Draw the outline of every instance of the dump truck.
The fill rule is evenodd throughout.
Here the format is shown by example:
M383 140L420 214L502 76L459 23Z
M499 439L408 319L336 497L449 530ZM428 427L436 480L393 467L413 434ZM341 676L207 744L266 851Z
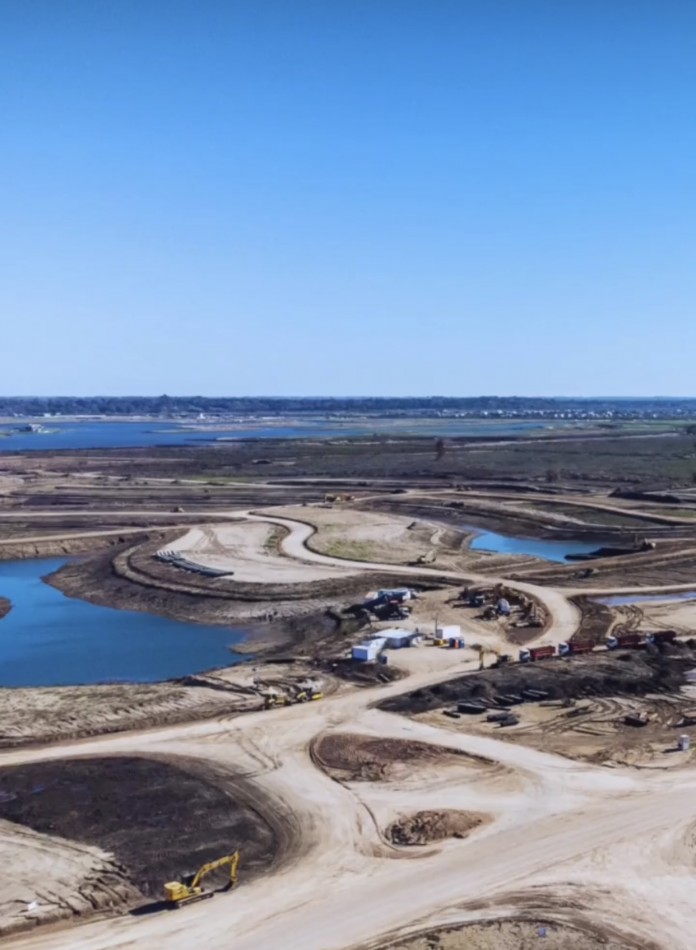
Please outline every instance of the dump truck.
M521 663L534 662L544 659L553 657L557 654L554 645L543 646L521 649L519 652L519 660Z
M611 635L606 638L606 646L608 650L613 650L621 648L633 649L637 649L645 645L645 641L642 635L638 633L623 633L615 636Z
M660 630L646 634L646 642L654 645L660 643L671 643L675 641L677 635L675 630Z
M590 640L574 640L567 642L563 642L558 645L558 652L559 656L563 656L574 655L593 652L595 644Z

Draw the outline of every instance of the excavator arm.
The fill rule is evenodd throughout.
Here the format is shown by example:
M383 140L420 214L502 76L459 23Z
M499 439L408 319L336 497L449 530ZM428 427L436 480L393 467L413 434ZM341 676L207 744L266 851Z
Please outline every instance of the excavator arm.
M202 879L210 873L228 864L230 865L230 880L231 884L235 884L237 880L237 869L239 861L239 851L235 851L234 853L205 864L199 869L194 878L191 885L192 890L199 887Z

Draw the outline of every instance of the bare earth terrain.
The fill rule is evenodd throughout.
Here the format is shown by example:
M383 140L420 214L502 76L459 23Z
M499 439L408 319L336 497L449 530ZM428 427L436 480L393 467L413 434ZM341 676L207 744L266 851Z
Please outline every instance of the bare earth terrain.
M243 616L261 621L249 663L164 683L0 690L0 934L9 950L189 950L281 950L692 950L696 853L696 699L687 676L695 664L696 604L664 599L671 590L692 590L696 540L696 499L687 487L673 503L613 495L610 477L602 484L500 483L443 479L419 456L420 473L396 482L386 469L406 465L405 449L384 447L385 458L341 455L301 445L264 448L263 478L254 467L259 448L231 448L228 469L210 452L203 469L187 451L119 456L76 454L6 458L0 500L0 558L75 551L91 555L50 579L70 594L103 603L220 622ZM239 888L170 913L160 903L162 884L236 848L241 852ZM475 525L521 537L586 539L607 549L589 561L553 563L528 555L486 554L470 550ZM421 645L386 652L387 665L352 663L350 645L394 625L424 635ZM414 587L411 616L391 621L364 617L364 595L385 585ZM524 665L515 662L520 647L555 646L590 636L596 652ZM606 652L605 635L675 630L676 644ZM466 646L448 650L431 643L436 624L460 624ZM663 598L650 604L598 605L597 596L635 590ZM452 466L494 457L489 445L451 449ZM504 593L513 611L502 619L468 603L477 592L491 605ZM385 467L384 476L366 476L367 457ZM288 478L289 451L303 472ZM499 710L514 711L515 722L501 725ZM512 661L488 670L501 653Z

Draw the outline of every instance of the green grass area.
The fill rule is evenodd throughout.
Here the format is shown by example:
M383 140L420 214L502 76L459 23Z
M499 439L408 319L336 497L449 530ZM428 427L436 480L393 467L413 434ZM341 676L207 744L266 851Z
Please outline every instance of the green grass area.
M352 541L342 539L338 539L322 544L315 544L316 550L320 550L328 556L359 561L366 561L379 560L376 556L374 545L368 542Z
M532 440L524 432L516 439L507 436L503 443L470 438L444 438L444 453L437 454L435 437L380 435L352 439L278 440L273 439L194 447L167 447L129 450L128 466L141 478L170 476L202 483L213 494L227 486L255 485L260 480L288 481L297 478L365 480L365 488L375 479L404 479L449 484L476 479L531 481L543 486L561 482L580 485L650 489L673 489L693 486L696 473L696 438L679 425L677 432L664 431L664 421L651 426L642 421L638 425L622 424L615 430L596 430L593 436L580 434L580 430L566 429L536 435ZM93 462L91 452L72 453L92 467L107 470L107 454L102 450Z
M278 553L280 542L287 532L282 528L276 527L271 529L268 536L264 542L263 548L267 553L272 554Z

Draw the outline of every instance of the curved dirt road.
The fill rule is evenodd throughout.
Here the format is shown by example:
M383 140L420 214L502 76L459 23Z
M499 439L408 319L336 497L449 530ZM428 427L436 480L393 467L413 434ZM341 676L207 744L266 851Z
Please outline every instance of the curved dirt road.
M673 950L692 950L693 858L685 829L696 819L696 768L659 773L603 768L491 738L450 731L371 708L378 699L447 679L441 671L424 673L374 689L340 692L314 703L243 715L231 720L175 726L1 754L0 765L84 755L151 754L196 757L222 768L240 770L285 812L300 838L296 860L230 894L170 913L96 920L82 925L36 931L4 941L9 950L187 950L347 950L431 924L481 918L482 907L524 909L523 893L556 907L571 888L573 914L590 925L610 925L634 939ZM432 764L390 783L335 782L318 769L308 751L315 737L333 731L438 744L490 760L496 767L474 776L459 768ZM424 808L452 807L487 813L492 820L463 841L452 841L411 852L388 845L380 832L392 819ZM288 533L282 544L284 554L295 559L363 570L394 571L394 565L346 561L311 552L305 544L315 529L297 521L261 513L245 517L284 526ZM553 621L546 640L566 640L576 629L579 614L562 592L500 579L544 602ZM442 576L495 583L496 578L421 568L398 568L410 576Z
M348 950L382 935L424 926L429 921L469 919L466 903L481 900L504 904L523 888L547 888L550 900L556 887L584 881L590 871L594 888L588 892L586 912L589 923L612 907L615 923L634 935L636 922L645 941L669 934L671 950L689 950L693 946L690 916L691 868L677 862L656 873L647 899L641 884L648 863L662 847L663 838L694 819L696 812L696 769L666 775L602 769L493 739L445 732L428 725L368 708L372 701L406 688L403 682L372 691L331 696L321 703L251 714L229 722L195 724L4 754L5 764L71 755L150 753L195 756L222 765L240 767L291 814L303 837L302 855L297 862L225 896L171 913L101 920L53 931L45 930L5 941L11 950L108 950L112 948L236 950ZM327 729L444 744L503 764L510 779L465 781L460 772L432 767L417 784L396 782L373 790L370 783L342 784L331 780L314 766L307 751L310 740ZM467 839L421 850L418 860L405 859L400 849L386 848L374 822L381 795L381 808L396 813L446 802L467 809L485 803L493 823ZM428 678L414 678L405 685L412 689ZM626 861L638 843L641 857ZM618 880L615 863L627 861Z

